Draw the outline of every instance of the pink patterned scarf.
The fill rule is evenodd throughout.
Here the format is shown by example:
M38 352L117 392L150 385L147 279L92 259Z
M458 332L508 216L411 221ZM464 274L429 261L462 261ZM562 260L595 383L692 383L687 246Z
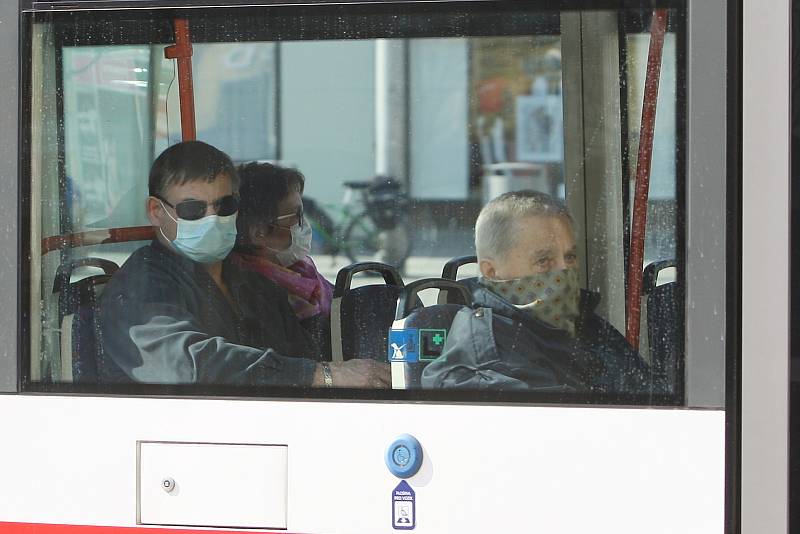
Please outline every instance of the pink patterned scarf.
M290 305L300 321L319 314L329 317L333 290L333 285L324 278L318 271L313 261L308 256L287 268L272 262L262 257L234 253L230 256L234 263L244 269L258 273L284 288L288 294Z

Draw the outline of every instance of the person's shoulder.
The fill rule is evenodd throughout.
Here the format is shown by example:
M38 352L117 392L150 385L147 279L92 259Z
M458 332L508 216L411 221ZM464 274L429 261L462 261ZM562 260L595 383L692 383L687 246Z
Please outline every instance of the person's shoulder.
M131 274L155 274L159 272L166 271L179 267L180 261L177 255L166 250L163 246L156 242L152 242L135 250L119 270Z
M229 257L224 262L224 271L227 282L237 286L241 286L245 290L258 293L265 296L286 298L288 294L283 287L265 276L255 271L241 267L233 258Z
M606 358L617 358L637 364L647 365L637 350L633 348L622 332L592 309L584 309L579 323L578 334L578 339L584 346Z
M150 243L135 250L118 271L113 275L103 293L110 293L121 292L131 294L157 293L176 289L180 284L181 277L191 275L181 263L176 255L164 249L164 247L156 243Z

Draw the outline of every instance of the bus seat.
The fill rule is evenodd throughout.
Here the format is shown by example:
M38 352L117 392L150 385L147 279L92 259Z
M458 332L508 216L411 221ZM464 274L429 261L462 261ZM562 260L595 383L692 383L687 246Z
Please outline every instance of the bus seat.
M359 262L343 268L338 273L334 289L331 310L331 348L333 361L341 361L345 359L366 358L385 361L388 332L393 320L397 302L403 283L402 278L397 269L390 265L377 262ZM372 272L384 278L382 283L351 287L354 274Z
M109 260L89 257L66 262L59 266L54 281L53 293L58 294L62 373L62 380L67 382L82 383L96 383L98 379L97 370L98 345L95 316L100 295L104 286L118 269L117 264ZM100 269L102 273L87 276L71 282L75 271L84 268Z
M666 260L648 264L643 273L642 292L646 297L647 311L647 330L651 364L654 373L664 377L670 392L675 393L682 383L681 377L684 352L681 323L681 308L682 298L678 282L674 280L658 285L658 275L663 270L676 267L675 260Z
M455 280L440 278L428 278L415 281L402 288L398 300L392 329L445 330L445 336L457 314L465 306L469 306L471 302L471 294L468 288ZM392 375L393 389L420 389L420 382L423 369L433 359L410 363L392 362ZM446 291L451 302L424 307L418 296L419 291L432 288L439 290L440 294ZM420 335L420 350L427 341Z
M450 260L444 265L441 278L449 280L458 280L458 272L459 268L466 264L477 263L477 257L474 255L467 255L454 258ZM459 302L459 297L457 294L453 295L453 300L451 300L447 290L442 288L439 293L438 300L438 304L455 303Z

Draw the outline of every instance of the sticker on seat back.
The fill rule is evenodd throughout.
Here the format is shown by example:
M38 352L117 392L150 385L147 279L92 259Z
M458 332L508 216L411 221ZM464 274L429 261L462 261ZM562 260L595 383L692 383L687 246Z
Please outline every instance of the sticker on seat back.
M447 329L419 329L419 357L420 361L431 361L436 359L442 355L447 337Z
M416 329L393 329L389 331L388 342L388 360L391 362L419 362L419 331Z

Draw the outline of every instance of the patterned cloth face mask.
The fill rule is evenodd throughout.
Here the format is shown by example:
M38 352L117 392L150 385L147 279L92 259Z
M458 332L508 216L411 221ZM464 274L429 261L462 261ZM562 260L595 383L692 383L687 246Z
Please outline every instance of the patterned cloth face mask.
M211 215L195 220L176 219L164 208L165 212L177 225L177 231L176 238L171 241L172 247L191 260L200 263L215 263L226 258L234 246L237 233L236 226L236 214L225 216ZM159 227L159 231L168 240L162 231Z
M522 278L507 280L492 280L481 276L479 280L480 284L499 296L507 300L521 311L556 328L567 331L571 337L575 337L576 329L576 323L579 313L580 291L577 270L570 268L569 269L540 273Z

